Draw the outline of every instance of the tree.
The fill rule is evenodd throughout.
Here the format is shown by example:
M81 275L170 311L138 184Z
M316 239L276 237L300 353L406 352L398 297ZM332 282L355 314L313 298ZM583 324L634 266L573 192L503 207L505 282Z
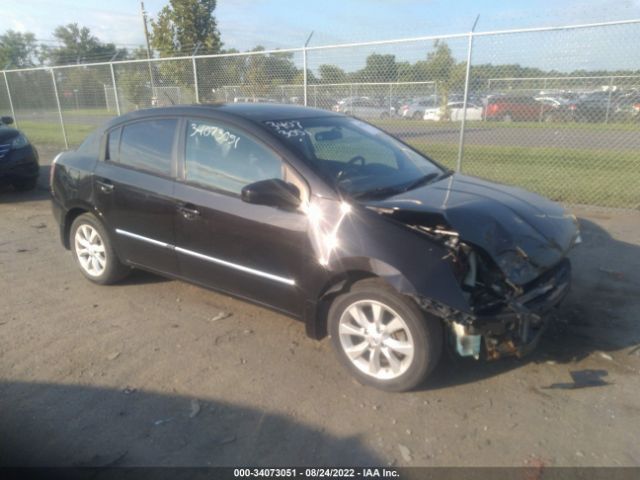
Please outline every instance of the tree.
M154 49L158 51L161 57L188 55L192 54L196 46L200 45L200 51L208 53L218 53L222 46L216 20L213 15L216 5L216 0L169 0L169 4L160 11L156 20L151 20L151 43Z
M441 102L441 109L446 119L449 113L447 108L449 95L452 89L456 87L460 77L461 68L457 64L452 54L450 47L444 42L436 40L433 45L434 50L428 53L426 61L422 61L416 62L416 71L423 81L435 81L437 86L438 95Z
M328 64L324 64L319 66L318 70L320 77L320 82L325 84L348 83L348 76L346 72L338 66Z
M9 30L0 36L0 69L19 68L33 67L37 56L38 50L34 34L30 33L23 33L17 32Z
M71 23L65 26L58 26L52 35L62 43L62 47L50 48L46 49L46 56L51 64L56 65L88 63L92 62L107 61L111 59L117 53L120 58L124 58L128 55L126 49L117 49L113 43L103 43L96 37L91 34L89 28L80 26L76 23Z
M397 81L398 73L398 66L396 62L395 55L389 54L379 54L373 53L367 57L365 67L354 75L354 80L361 82L393 82Z

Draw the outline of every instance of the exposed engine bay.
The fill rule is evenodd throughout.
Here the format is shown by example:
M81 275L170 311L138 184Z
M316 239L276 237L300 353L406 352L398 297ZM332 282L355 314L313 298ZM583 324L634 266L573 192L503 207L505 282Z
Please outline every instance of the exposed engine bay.
M427 227L420 225L408 225L446 245L449 251L448 258L452 264L464 295L470 305L470 313L460 312L426 299L418 299L424 309L442 318L449 327L451 342L458 354L479 359L483 351L485 358L492 360L507 356L524 356L535 348L546 327L550 317L549 313L564 297L569 290L570 278L570 262L565 257L555 266L536 279L523 285L514 284L482 249L462 241L458 233L443 226ZM521 256L527 255L522 251Z

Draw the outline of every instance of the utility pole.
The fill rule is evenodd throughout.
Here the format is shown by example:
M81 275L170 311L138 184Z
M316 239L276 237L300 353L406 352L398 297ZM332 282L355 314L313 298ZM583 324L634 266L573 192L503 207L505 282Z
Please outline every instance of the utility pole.
M156 98L154 80L153 72L151 64L151 52L147 22L146 12L144 8L144 4L142 0L140 2L141 13L143 22L145 38L146 42L147 54L148 63L150 78L152 93L152 104L154 104Z

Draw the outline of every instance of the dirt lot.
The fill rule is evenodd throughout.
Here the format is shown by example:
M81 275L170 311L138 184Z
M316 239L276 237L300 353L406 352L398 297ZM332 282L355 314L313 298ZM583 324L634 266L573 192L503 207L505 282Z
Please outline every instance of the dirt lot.
M582 221L584 244L574 251L575 287L558 315L565 327L551 330L536 354L527 359L485 363L444 360L430 383L412 394L388 394L358 385L337 365L327 340L316 342L306 338L302 323L191 285L138 272L122 285L102 288L85 281L59 242L44 186L47 168L43 166L42 187L29 195L0 190L0 465L308 465L312 464L475 465L515 466L530 465L640 465L640 211L575 208ZM586 371L604 384L575 389L547 388L572 382L571 372Z

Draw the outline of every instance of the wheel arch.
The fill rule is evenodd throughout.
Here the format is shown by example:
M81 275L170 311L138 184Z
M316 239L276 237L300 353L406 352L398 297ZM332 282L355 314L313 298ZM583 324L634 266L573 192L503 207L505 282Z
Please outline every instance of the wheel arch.
M66 249L70 249L70 233L71 227L76 218L85 213L92 213L105 227L107 227L102 214L93 206L87 203L77 203L70 207L65 214L62 227L62 241L63 245Z
M327 336L327 315L332 301L338 296L350 290L353 284L359 281L367 279L377 279L384 286L395 292L410 298L415 296L416 290L413 284L399 271L386 263L376 260L369 260L367 268L363 265L355 265L331 276L320 289L315 301L308 302L305 308L304 315L305 328L308 336L315 339L321 339Z

